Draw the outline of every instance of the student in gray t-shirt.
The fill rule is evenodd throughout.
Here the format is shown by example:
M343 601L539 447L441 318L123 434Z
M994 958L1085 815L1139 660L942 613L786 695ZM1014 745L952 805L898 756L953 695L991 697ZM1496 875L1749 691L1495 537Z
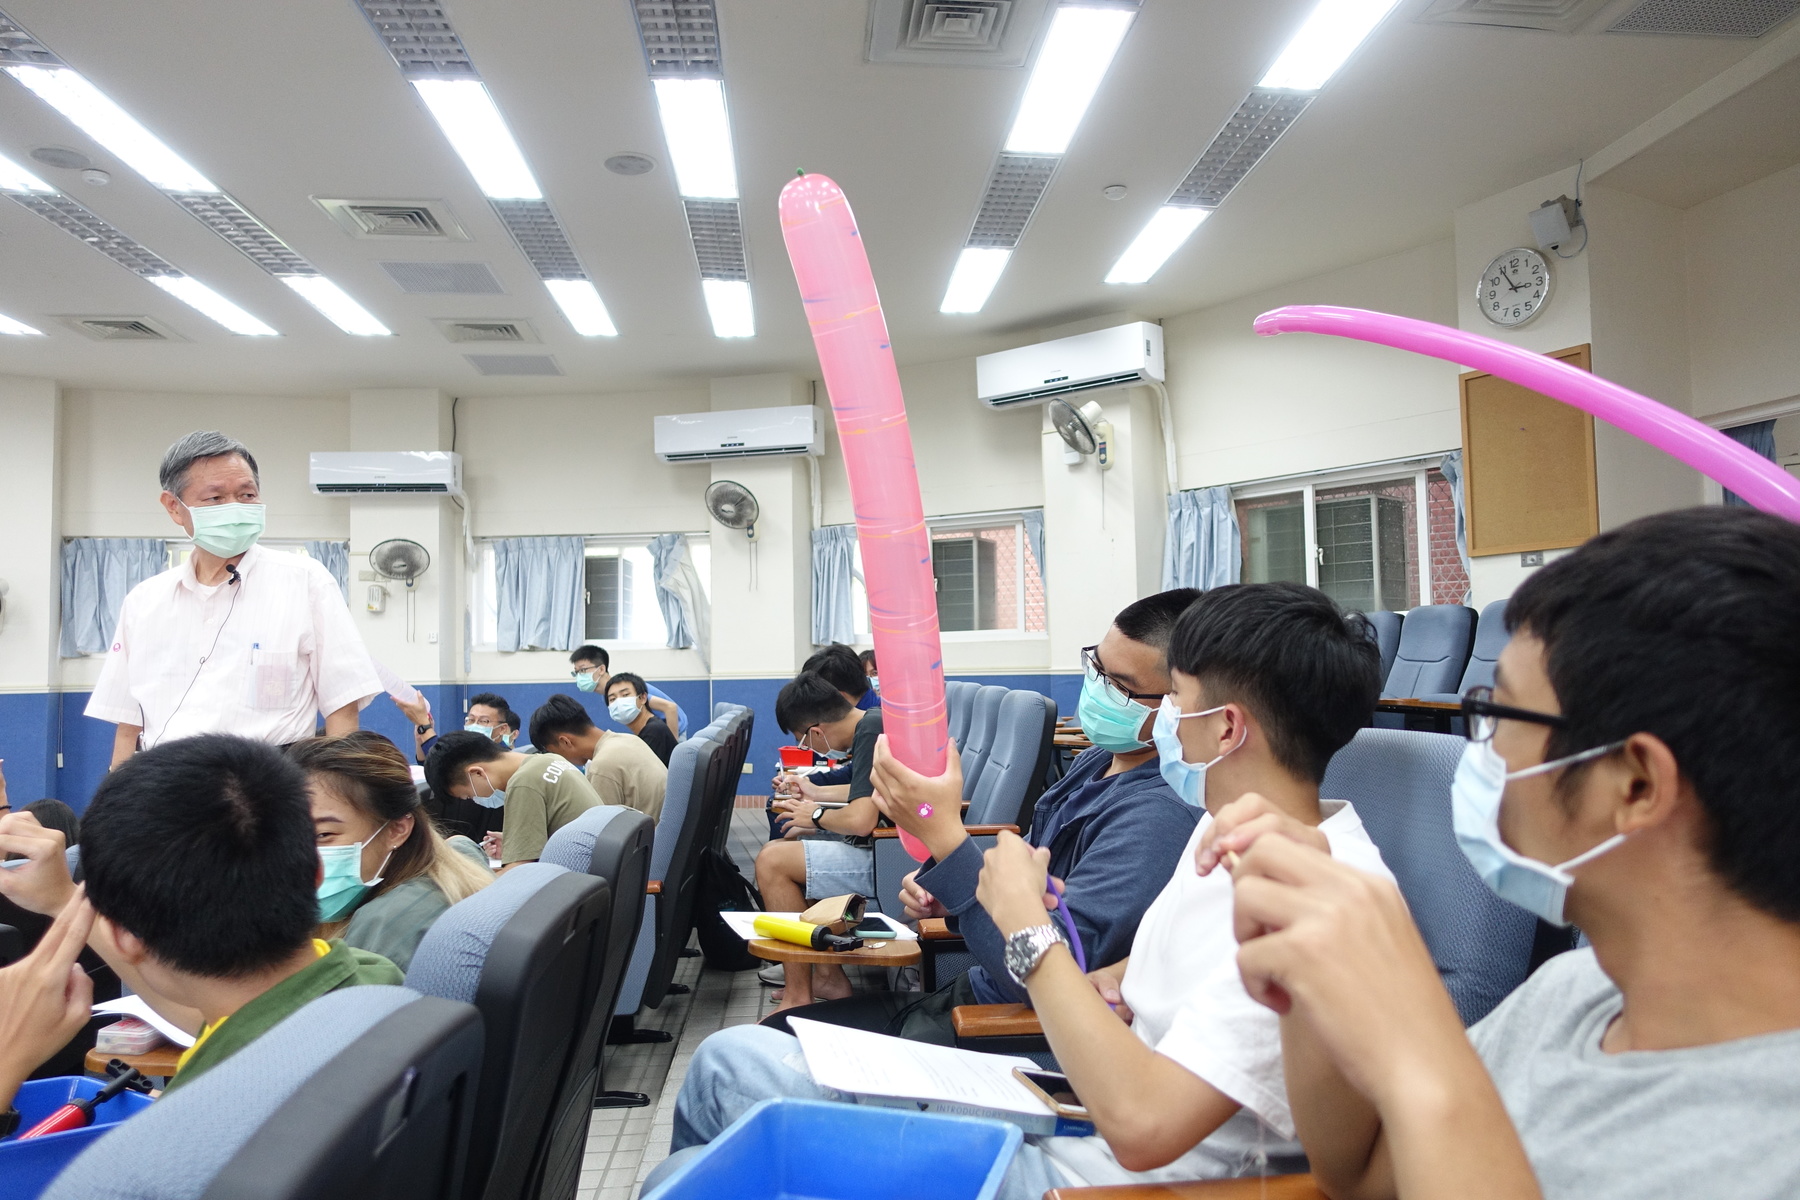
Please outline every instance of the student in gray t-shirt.
M1280 1011L1287 1086L1300 1138L1320 1184L1333 1197L1549 1197L1555 1200L1683 1200L1720 1195L1745 1200L1800 1197L1800 869L1800 526L1743 508L1711 507L1653 515L1600 536L1527 578L1508 602L1512 639L1500 657L1494 689L1474 689L1463 704L1470 739L1451 794L1457 839L1475 870L1496 893L1549 921L1579 925L1593 945L1553 959L1466 1035L1397 890L1299 843L1220 816L1214 851L1234 851L1240 971L1251 994Z

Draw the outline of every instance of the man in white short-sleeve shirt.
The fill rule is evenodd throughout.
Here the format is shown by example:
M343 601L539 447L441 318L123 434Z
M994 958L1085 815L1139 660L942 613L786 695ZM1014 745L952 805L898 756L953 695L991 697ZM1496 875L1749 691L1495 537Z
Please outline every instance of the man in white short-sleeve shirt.
M328 735L356 730L360 708L383 689L337 584L325 567L309 557L257 547L265 522L256 462L246 446L216 431L187 434L168 449L161 466L162 506L195 543L187 562L140 584L129 593L85 715L117 724L112 765L121 764L141 747L203 733L230 733L282 746L312 734L322 713Z

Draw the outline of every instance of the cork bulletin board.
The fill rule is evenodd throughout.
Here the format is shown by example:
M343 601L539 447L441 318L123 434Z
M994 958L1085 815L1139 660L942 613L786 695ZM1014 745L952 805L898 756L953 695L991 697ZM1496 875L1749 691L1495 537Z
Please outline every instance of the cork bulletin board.
M1580 410L1487 373L1473 372L1459 376L1469 554L1487 555L1562 548L1576 546L1599 532L1593 418ZM1547 355L1585 370L1591 370L1590 347L1584 344Z

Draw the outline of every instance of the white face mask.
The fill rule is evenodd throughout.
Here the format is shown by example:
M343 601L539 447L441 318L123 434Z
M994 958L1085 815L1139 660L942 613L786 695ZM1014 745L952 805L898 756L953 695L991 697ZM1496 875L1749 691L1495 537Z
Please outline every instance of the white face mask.
M1575 880L1569 871L1620 845L1627 835L1617 834L1569 860L1553 866L1527 857L1505 845L1497 822L1507 781L1530 777L1596 758L1617 749L1622 742L1592 749L1511 773L1489 741L1467 744L1452 783L1453 828L1459 846L1479 876L1495 894L1554 925L1565 926L1564 906L1568 890Z

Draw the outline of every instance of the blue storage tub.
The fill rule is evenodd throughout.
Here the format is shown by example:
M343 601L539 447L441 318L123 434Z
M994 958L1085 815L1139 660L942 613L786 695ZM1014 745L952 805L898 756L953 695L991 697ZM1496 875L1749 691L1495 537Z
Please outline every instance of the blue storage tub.
M93 1125L24 1141L11 1138L0 1142L0 1200L34 1200L81 1151L116 1124L152 1104L151 1097L135 1092L123 1092L95 1108ZM30 1128L70 1101L94 1097L105 1084L100 1080L84 1077L58 1077L24 1082L14 1102L21 1115L19 1133Z
M1018 1126L995 1120L944 1116L902 1109L782 1098L759 1103L643 1200L992 1200L1023 1138Z

